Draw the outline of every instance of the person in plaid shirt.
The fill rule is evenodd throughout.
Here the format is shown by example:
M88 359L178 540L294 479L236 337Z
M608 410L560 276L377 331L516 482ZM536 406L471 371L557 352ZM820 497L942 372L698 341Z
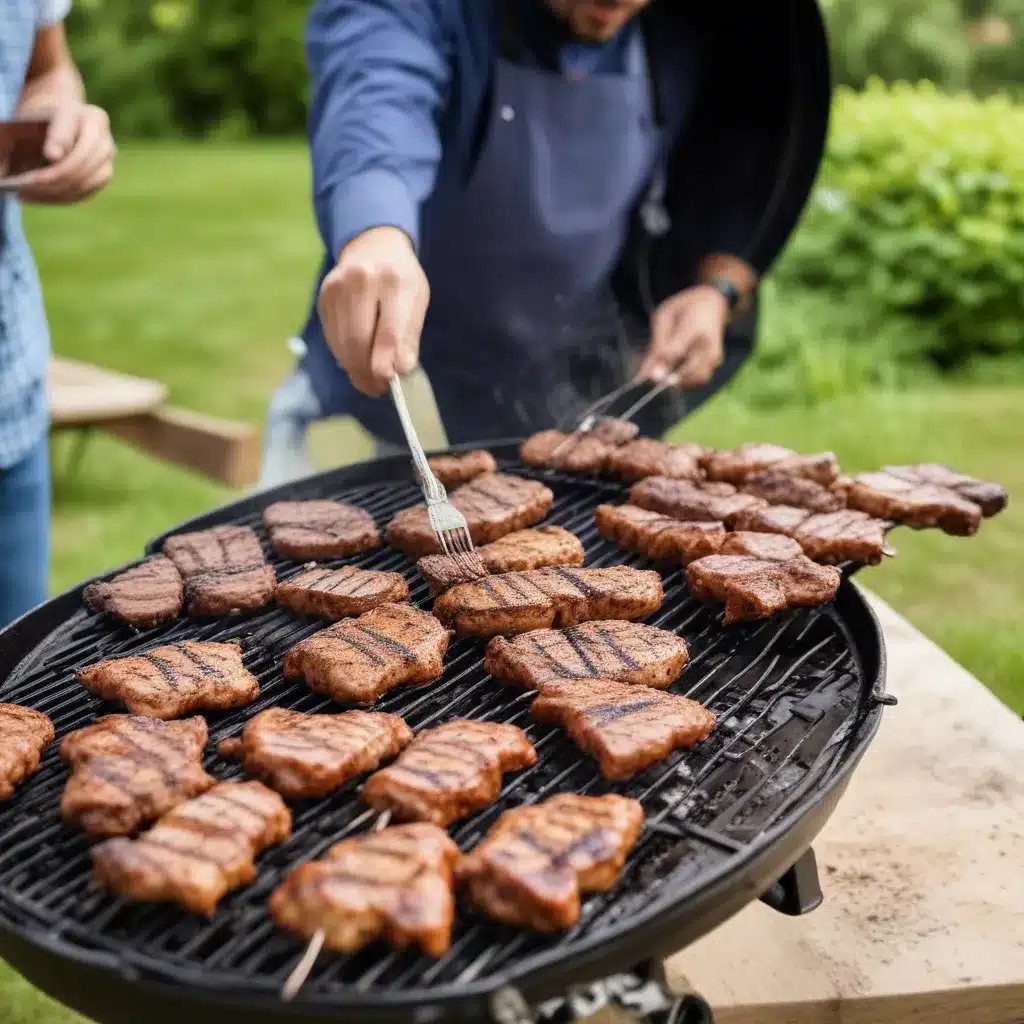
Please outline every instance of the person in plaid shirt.
M46 598L49 548L49 506L48 417L45 392L45 373L49 352L49 338L39 282L23 229L19 201L59 205L79 201L101 190L111 178L116 151L105 111L85 103L82 81L68 49L63 23L72 0L5 0L0 7L0 120L45 116L51 118L44 149L47 166L20 179L16 195L0 192L0 628Z

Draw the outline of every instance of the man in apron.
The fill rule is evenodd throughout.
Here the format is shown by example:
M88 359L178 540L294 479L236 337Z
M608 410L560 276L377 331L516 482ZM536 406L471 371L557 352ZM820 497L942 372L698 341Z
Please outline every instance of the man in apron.
M756 283L787 237L809 191L821 155L828 110L827 53L814 0L778 0L771 5L685 0L316 0L309 22L308 51L314 85L310 125L317 221L327 249L299 368L273 403L268 447L300 447L304 424L321 416L351 414L376 438L381 451L403 439L386 391L390 375L425 368L450 444L518 437L552 425L570 423L594 398L638 373L655 382L678 370L683 388L646 407L639 421L644 433L658 436L732 376L752 348Z

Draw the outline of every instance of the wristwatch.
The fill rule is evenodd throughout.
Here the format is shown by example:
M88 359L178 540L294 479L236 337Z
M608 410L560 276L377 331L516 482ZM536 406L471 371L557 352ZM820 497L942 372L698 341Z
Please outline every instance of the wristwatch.
M721 276L711 278L703 283L715 289L725 298L730 316L735 312L743 300L743 295L739 288L728 278Z

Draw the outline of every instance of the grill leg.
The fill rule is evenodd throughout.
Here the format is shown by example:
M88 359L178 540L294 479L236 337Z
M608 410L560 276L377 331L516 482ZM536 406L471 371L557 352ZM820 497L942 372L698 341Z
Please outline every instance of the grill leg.
M782 877L779 881L761 896L761 900L778 912L791 916L800 916L811 912L822 903L823 898L813 849L809 849Z

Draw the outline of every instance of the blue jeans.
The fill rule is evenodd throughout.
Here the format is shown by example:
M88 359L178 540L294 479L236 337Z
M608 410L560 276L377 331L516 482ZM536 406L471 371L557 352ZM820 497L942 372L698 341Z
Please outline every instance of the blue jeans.
M0 468L0 629L46 599L48 588L50 523L50 474L48 441L45 437L23 460L8 468Z

